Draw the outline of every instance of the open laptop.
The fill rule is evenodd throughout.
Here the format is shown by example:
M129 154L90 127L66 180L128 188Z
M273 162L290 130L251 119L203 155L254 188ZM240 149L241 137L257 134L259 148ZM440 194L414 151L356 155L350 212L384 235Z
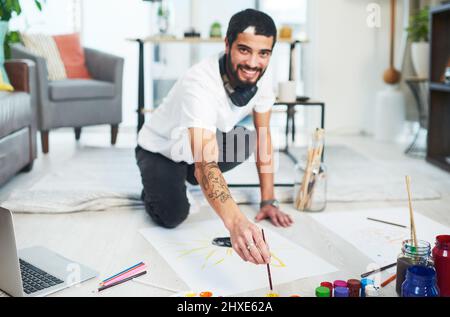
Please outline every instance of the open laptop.
M82 282L97 276L97 272L83 265L65 258L62 256L44 247L39 246L27 248L17 251L13 223L12 213L8 210L0 207L0 290L12 296L20 297L25 296L44 296Z

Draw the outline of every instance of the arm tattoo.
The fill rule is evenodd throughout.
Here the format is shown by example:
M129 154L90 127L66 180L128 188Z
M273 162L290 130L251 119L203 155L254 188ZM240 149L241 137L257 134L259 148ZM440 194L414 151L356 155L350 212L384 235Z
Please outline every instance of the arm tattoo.
M212 162L206 163L206 162L201 164L203 174L202 179L202 185L204 189L206 194L211 200L215 200L219 199L221 203L225 203L229 199L231 198L231 195L225 180L216 162Z

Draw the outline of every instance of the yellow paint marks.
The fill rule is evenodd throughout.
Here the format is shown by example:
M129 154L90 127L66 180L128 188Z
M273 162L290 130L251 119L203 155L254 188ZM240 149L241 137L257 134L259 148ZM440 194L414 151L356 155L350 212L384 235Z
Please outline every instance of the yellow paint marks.
M181 257L197 252L205 249L209 247L198 247L200 248L196 248L188 250L181 251L181 253L179 257Z
M214 264L215 265L217 265L221 263L226 259L223 258L221 259Z
M272 266L277 267L286 267L285 263L279 258L275 255L276 254L271 253L272 258L271 263Z

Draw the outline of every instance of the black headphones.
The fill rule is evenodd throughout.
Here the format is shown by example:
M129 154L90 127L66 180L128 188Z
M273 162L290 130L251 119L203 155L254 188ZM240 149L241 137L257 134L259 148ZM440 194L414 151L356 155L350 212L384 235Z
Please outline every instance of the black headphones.
M243 107L247 105L252 98L256 95L258 88L256 85L251 85L253 86L242 88L244 87L239 87L233 88L230 83L226 70L226 54L222 54L224 55L219 58L219 65L221 77L223 81L224 88L231 100L234 105L238 107Z

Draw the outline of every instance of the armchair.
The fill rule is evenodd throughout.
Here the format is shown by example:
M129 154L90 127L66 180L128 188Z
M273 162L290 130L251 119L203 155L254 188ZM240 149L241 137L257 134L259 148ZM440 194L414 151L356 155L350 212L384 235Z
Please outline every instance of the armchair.
M73 127L75 131L75 139L80 140L81 128L85 126L107 124L111 126L111 144L115 145L118 132L118 127L122 120L122 99L123 59L94 49L84 48L86 65L93 79L80 79L48 80L48 74L45 59L30 52L21 44L11 46L11 53L14 58L24 58L33 60L36 64L37 76L37 115L38 129L41 135L42 149L43 153L49 153L49 134L50 130L62 127Z

